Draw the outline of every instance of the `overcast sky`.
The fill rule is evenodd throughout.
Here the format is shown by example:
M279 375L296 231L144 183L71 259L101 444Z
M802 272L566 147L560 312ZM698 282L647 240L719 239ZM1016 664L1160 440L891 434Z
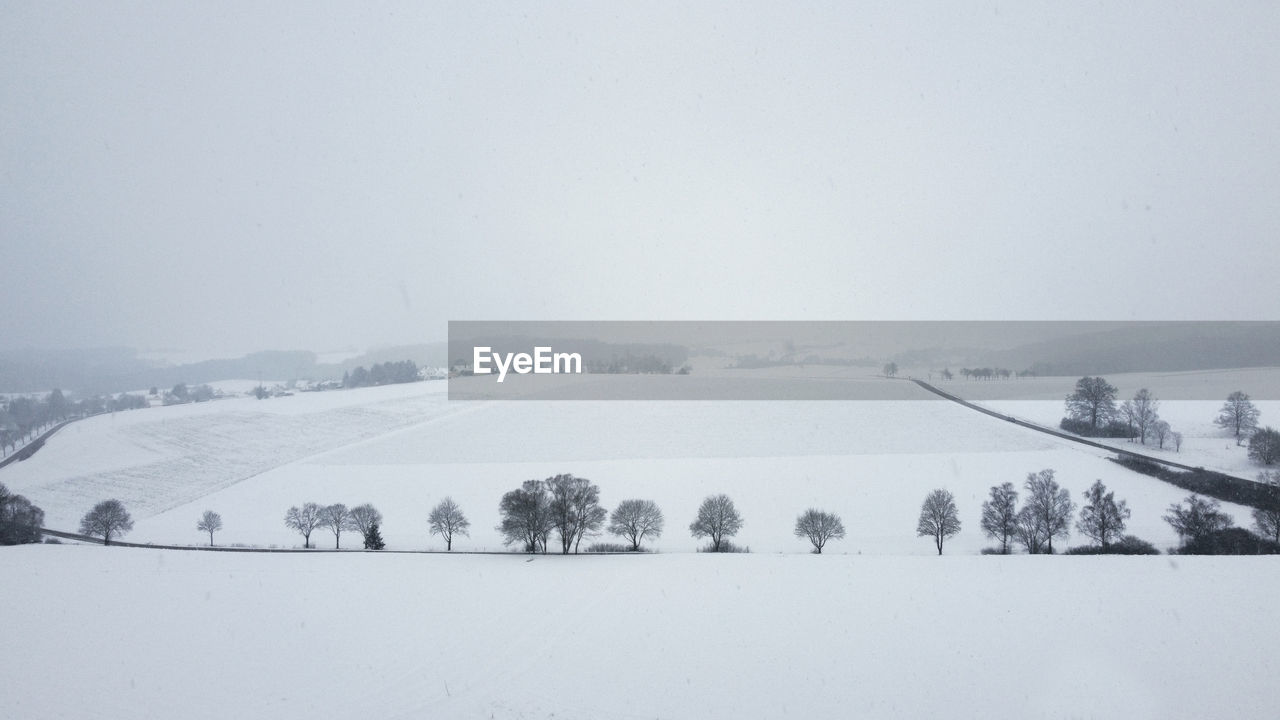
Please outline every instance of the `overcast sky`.
M1249 3L633 3L576 3L205 3L0 3L0 343L8 347L123 345L228 354L263 349L331 349L444 339L448 319L1273 319L1280 304L1280 3Z

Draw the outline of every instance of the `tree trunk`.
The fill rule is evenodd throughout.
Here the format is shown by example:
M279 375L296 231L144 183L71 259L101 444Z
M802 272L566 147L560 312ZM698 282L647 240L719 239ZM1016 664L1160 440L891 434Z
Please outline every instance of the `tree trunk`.
M446 537L447 549L447 551L451 551L451 537Z
M213 531L210 531L210 546L213 547L214 542L213 535Z

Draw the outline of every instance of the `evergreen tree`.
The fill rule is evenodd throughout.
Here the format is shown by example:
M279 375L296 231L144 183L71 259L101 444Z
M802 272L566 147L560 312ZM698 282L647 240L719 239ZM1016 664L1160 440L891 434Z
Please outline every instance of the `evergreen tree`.
M369 531L364 541L364 548L368 550L383 550L386 546L380 534L378 522L374 522L371 526Z

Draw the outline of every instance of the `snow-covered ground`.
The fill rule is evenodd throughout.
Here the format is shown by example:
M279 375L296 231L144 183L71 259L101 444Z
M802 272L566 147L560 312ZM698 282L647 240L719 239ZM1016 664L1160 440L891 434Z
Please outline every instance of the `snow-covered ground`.
M78 546L0 547L1 588L8 652L0 653L0 716L10 718L269 718L285 720L321 717L598 720L652 718L719 720L870 717L1101 718L1273 718L1280 698L1274 649L1280 642L1273 601L1280 588L1273 558L1063 557L1044 556L879 558L822 555L661 555L574 557L348 554L282 555L203 553Z
M75 530L80 516L98 500L116 496L138 520L129 540L162 543L207 543L194 526L205 508L220 512L225 524L218 543L300 547L302 539L282 524L287 507L304 503L372 503L384 513L383 535L393 549L443 549L443 542L428 534L426 516L439 499L452 495L472 521L471 537L456 540L455 549L500 549L498 501L524 480L570 472L598 483L606 508L631 497L654 499L666 513L667 532L651 545L664 552L692 551L700 544L686 530L703 496L728 492L746 520L736 540L757 552L806 552L808 544L791 534L796 516L811 506L841 514L849 536L828 546L830 554L933 554L931 541L914 535L921 501L932 488L945 487L955 493L965 529L947 546L948 553L975 553L992 543L979 531L980 506L992 484L1021 483L1029 473L1052 467L1076 500L1095 479L1103 479L1133 510L1129 531L1164 548L1177 542L1161 515L1187 493L1154 479L1133 473L1106 460L1107 453L1020 428L932 397L908 382L881 381L918 394L919 400L891 402L448 402L444 383L421 383L257 400L247 398L119 413L71 424L30 460L5 469L0 480L45 508L49 527ZM1249 509L1227 505L1239 525L1250 524ZM321 531L312 542L331 547L334 539Z
M981 556L980 507L989 487L1049 467L1077 499L1094 478L1102 478L1133 509L1128 531L1166 548L1177 540L1161 516L1185 492L1106 461L1107 452L1036 433L929 396L910 383L897 382L892 392L919 394L894 402L448 402L444 383L422 383L258 400L247 398L132 411L72 423L31 459L0 471L0 480L46 509L49 526L70 529L96 500L118 496L138 520L130 541L204 543L194 526L204 508L223 514L219 544L300 545L281 520L288 506L308 502L374 503L385 514L384 535L392 549L442 549L427 532L427 512L444 495L452 495L472 519L472 535L454 543L458 550L499 549L497 501L521 481L569 471L598 482L607 508L628 497L654 498L667 514L667 530L650 555L603 556L347 553L274 554L206 553L71 545L0 548L0 601L6 609L6 645L21 651L0 654L0 678L21 692L0 693L0 717L378 718L617 718L944 717L1271 718L1280 697L1270 648L1280 642L1272 599L1280 590L1273 558ZM730 493L747 523L736 539L754 551L746 555L699 555L686 529L702 496ZM914 532L921 499L936 486L955 492L964 527L941 558ZM849 534L816 557L792 532L795 516L811 505L841 513ZM1249 524L1249 509L1228 505L1238 524ZM325 547L333 538L319 530L312 540Z
M1268 399L1280 397L1280 368L1254 368L1250 369L1171 373L1137 373L1106 376L1107 381L1117 387L1119 404L1145 386L1160 400L1158 415L1184 436L1181 448L1177 450L1170 439L1161 449L1150 438L1145 445L1121 439L1094 439L1121 448L1130 449L1189 465L1203 467L1254 480L1262 468L1248 458L1247 445L1238 445L1233 435L1214 423L1226 398L1231 392L1239 390L1251 395L1261 414L1258 424L1280 426L1280 400ZM934 383L940 388L999 412L1055 428L1065 414L1065 397L1072 393L1077 377L1048 377L1005 381L955 381Z

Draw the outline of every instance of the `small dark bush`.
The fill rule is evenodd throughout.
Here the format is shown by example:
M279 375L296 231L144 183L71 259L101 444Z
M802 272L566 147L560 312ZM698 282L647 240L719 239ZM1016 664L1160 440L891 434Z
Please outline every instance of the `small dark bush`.
M1132 535L1123 537L1120 541L1111 544L1105 548L1095 545L1069 548L1064 554L1071 555L1102 555L1106 554L1123 555L1157 555L1161 552L1151 544Z
M1243 528L1233 527L1207 534L1185 544L1178 552L1184 555L1251 555L1280 554L1280 544L1260 537Z
M736 545L728 540L722 540L718 551L712 549L710 544L696 550L701 553L710 553L714 552L725 553L750 553L749 547Z
M995 555L1012 554L1004 552L1001 548L993 547L987 547L980 551L981 555Z
M62 540L56 537L50 536L44 539L44 544L62 544Z
M1112 421L1101 427L1095 429L1087 421L1068 418L1062 418L1059 427L1063 430L1075 434L1087 437L1116 438L1131 438L1134 434L1128 426L1120 422Z
M602 542L598 542L590 545L585 548L585 553L621 553L634 552L629 544ZM651 552L651 550L642 547L638 552Z

